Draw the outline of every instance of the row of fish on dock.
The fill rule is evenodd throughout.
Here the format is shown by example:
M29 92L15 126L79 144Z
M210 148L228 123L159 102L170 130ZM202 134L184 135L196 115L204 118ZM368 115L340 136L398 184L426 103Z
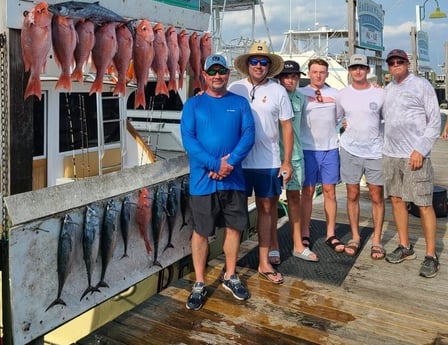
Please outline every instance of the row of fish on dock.
M170 90L176 92L184 86L184 73L189 72L193 77L193 89L202 89L201 74L205 59L212 51L212 36L208 33L188 32L185 28L179 31L172 25L165 28L162 23L152 23L147 19L127 19L104 7L100 6L98 2L92 3L71 1L50 5L41 1L29 11L25 11L21 34L21 45L25 71L30 73L24 96L25 99L33 95L41 99L40 73L44 72L49 52L52 47L55 60L61 71L55 88L71 91L73 81L83 82L83 70L90 58L96 71L95 79L91 86L89 94L102 91L105 74L113 74L116 82L113 95L125 94L126 86L129 81L134 80L137 86L134 108L147 108L145 90L151 69L157 80L155 95L169 95ZM168 85L164 79L169 76Z
M47 307L46 311L56 305L66 305L61 296L64 285L71 271L77 256L76 251L82 250L82 255L87 274L87 287L81 295L80 301L88 294L100 292L100 288L109 288L106 278L107 269L112 264L129 258L128 249L130 239L139 242L143 241L143 245L133 247L143 249L132 255L144 255L148 257L149 267L156 265L163 267L159 260L169 247L177 250L173 244L178 242L181 231L190 231L186 238L189 242L191 234L191 227L187 226L189 222L188 203L188 178L184 177L149 188L144 186L137 193L133 193L120 198L108 200L102 208L98 202L86 206L82 219L82 225L75 222L69 213L65 214L60 229L57 250L57 262L58 284L57 298ZM101 272L99 282L94 286L92 279L97 260L101 261ZM123 253L115 253L120 231L123 242ZM128 267L129 273L133 269Z

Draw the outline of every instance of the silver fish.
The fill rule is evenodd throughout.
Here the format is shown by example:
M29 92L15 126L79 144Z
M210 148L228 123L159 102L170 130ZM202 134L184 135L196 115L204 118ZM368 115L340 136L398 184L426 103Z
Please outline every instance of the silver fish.
M95 262L98 256L100 239L100 224L98 212L96 206L92 205L86 207L85 217L84 224L82 240L83 250L83 256L86 268L87 274L88 286L82 295L80 299L81 301L85 295L90 292L92 293L96 291L99 292L98 288L92 286L91 281L92 274Z
M104 214L104 218L103 225L101 233L101 242L100 240L101 250L102 266L100 282L97 285L97 287L110 287L104 280L107 268L113 255L116 246L117 236L119 226L120 204L117 200L109 200L106 206Z
M129 234L131 221L130 222L131 216L131 208L134 203L136 202L132 202L131 198L132 197L128 195L123 199L121 211L120 216L121 233L122 235L124 246L124 252L121 258L128 257L127 252Z
M86 19L91 20L97 24L109 22L127 22L128 20L114 12L102 6L97 2L92 3L75 1L68 1L49 5L48 10L54 14L68 17L74 19Z
M47 307L46 312L52 307L58 304L66 306L66 304L61 297L62 290L66 280L71 270L74 259L75 240L76 234L76 228L77 224L73 222L71 216L67 214L64 217L61 227L58 244L57 261L58 283L58 289L57 298Z

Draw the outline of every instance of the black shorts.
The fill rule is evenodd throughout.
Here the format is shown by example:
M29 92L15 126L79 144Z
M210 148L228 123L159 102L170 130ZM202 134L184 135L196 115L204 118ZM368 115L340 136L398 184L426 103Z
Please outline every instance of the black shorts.
M196 232L203 236L210 236L214 235L216 227L228 227L242 232L248 228L248 214L247 197L244 191L228 190L222 191L218 191L212 194L203 196L190 196L190 206L192 211L193 227Z

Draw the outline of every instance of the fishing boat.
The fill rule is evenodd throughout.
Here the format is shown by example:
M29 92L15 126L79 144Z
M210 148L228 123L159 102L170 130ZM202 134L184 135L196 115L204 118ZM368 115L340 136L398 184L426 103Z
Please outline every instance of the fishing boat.
M169 95L156 95L158 75L148 69L148 81L144 88L146 103L142 110L134 110L138 82L128 81L124 93L114 94L118 74L108 69L101 80L102 91L90 91L99 71L93 68L91 59L85 64L82 81L72 81L70 89L56 87L62 71L55 58L54 41L45 61L45 67L39 75L39 91L27 96L25 90L29 78L23 58L22 34L26 19L33 25L39 15L32 9L45 4L26 1L1 0L0 23L1 129L1 192L2 204L1 253L1 296L0 339L7 345L48 342L63 344L71 343L162 289L174 279L191 270L189 241L192 228L186 222L185 194L187 190L188 161L181 147L178 131L181 105L193 91L193 72L186 72L183 90L170 91ZM203 1L165 0L111 0L101 4L101 9L127 21L147 21L202 35L209 29L210 5ZM162 208L173 199L176 211L166 212ZM97 2L88 1L77 4L100 6ZM98 253L87 249L94 244ZM157 209L151 219L151 206ZM96 230L96 239L88 237ZM67 2L62 6L70 6L77 3Z

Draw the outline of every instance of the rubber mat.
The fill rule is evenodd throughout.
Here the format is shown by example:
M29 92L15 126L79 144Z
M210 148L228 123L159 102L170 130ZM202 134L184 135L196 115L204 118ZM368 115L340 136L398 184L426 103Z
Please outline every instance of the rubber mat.
M278 229L279 242L280 246L281 264L276 267L278 271L285 275L316 281L338 286L342 284L350 270L355 262L358 255L351 257L343 253L337 253L325 244L326 230L326 226L325 222L317 220L311 220L311 248L319 257L319 262L309 262L292 256L292 250L293 246L291 232L289 222ZM238 261L237 265L243 267L248 267L254 269L258 269L258 246ZM336 235L343 243L347 243L351 238L351 232L348 224L343 224L337 223L335 231ZM373 232L373 229L368 227L360 227L361 241L361 251Z

